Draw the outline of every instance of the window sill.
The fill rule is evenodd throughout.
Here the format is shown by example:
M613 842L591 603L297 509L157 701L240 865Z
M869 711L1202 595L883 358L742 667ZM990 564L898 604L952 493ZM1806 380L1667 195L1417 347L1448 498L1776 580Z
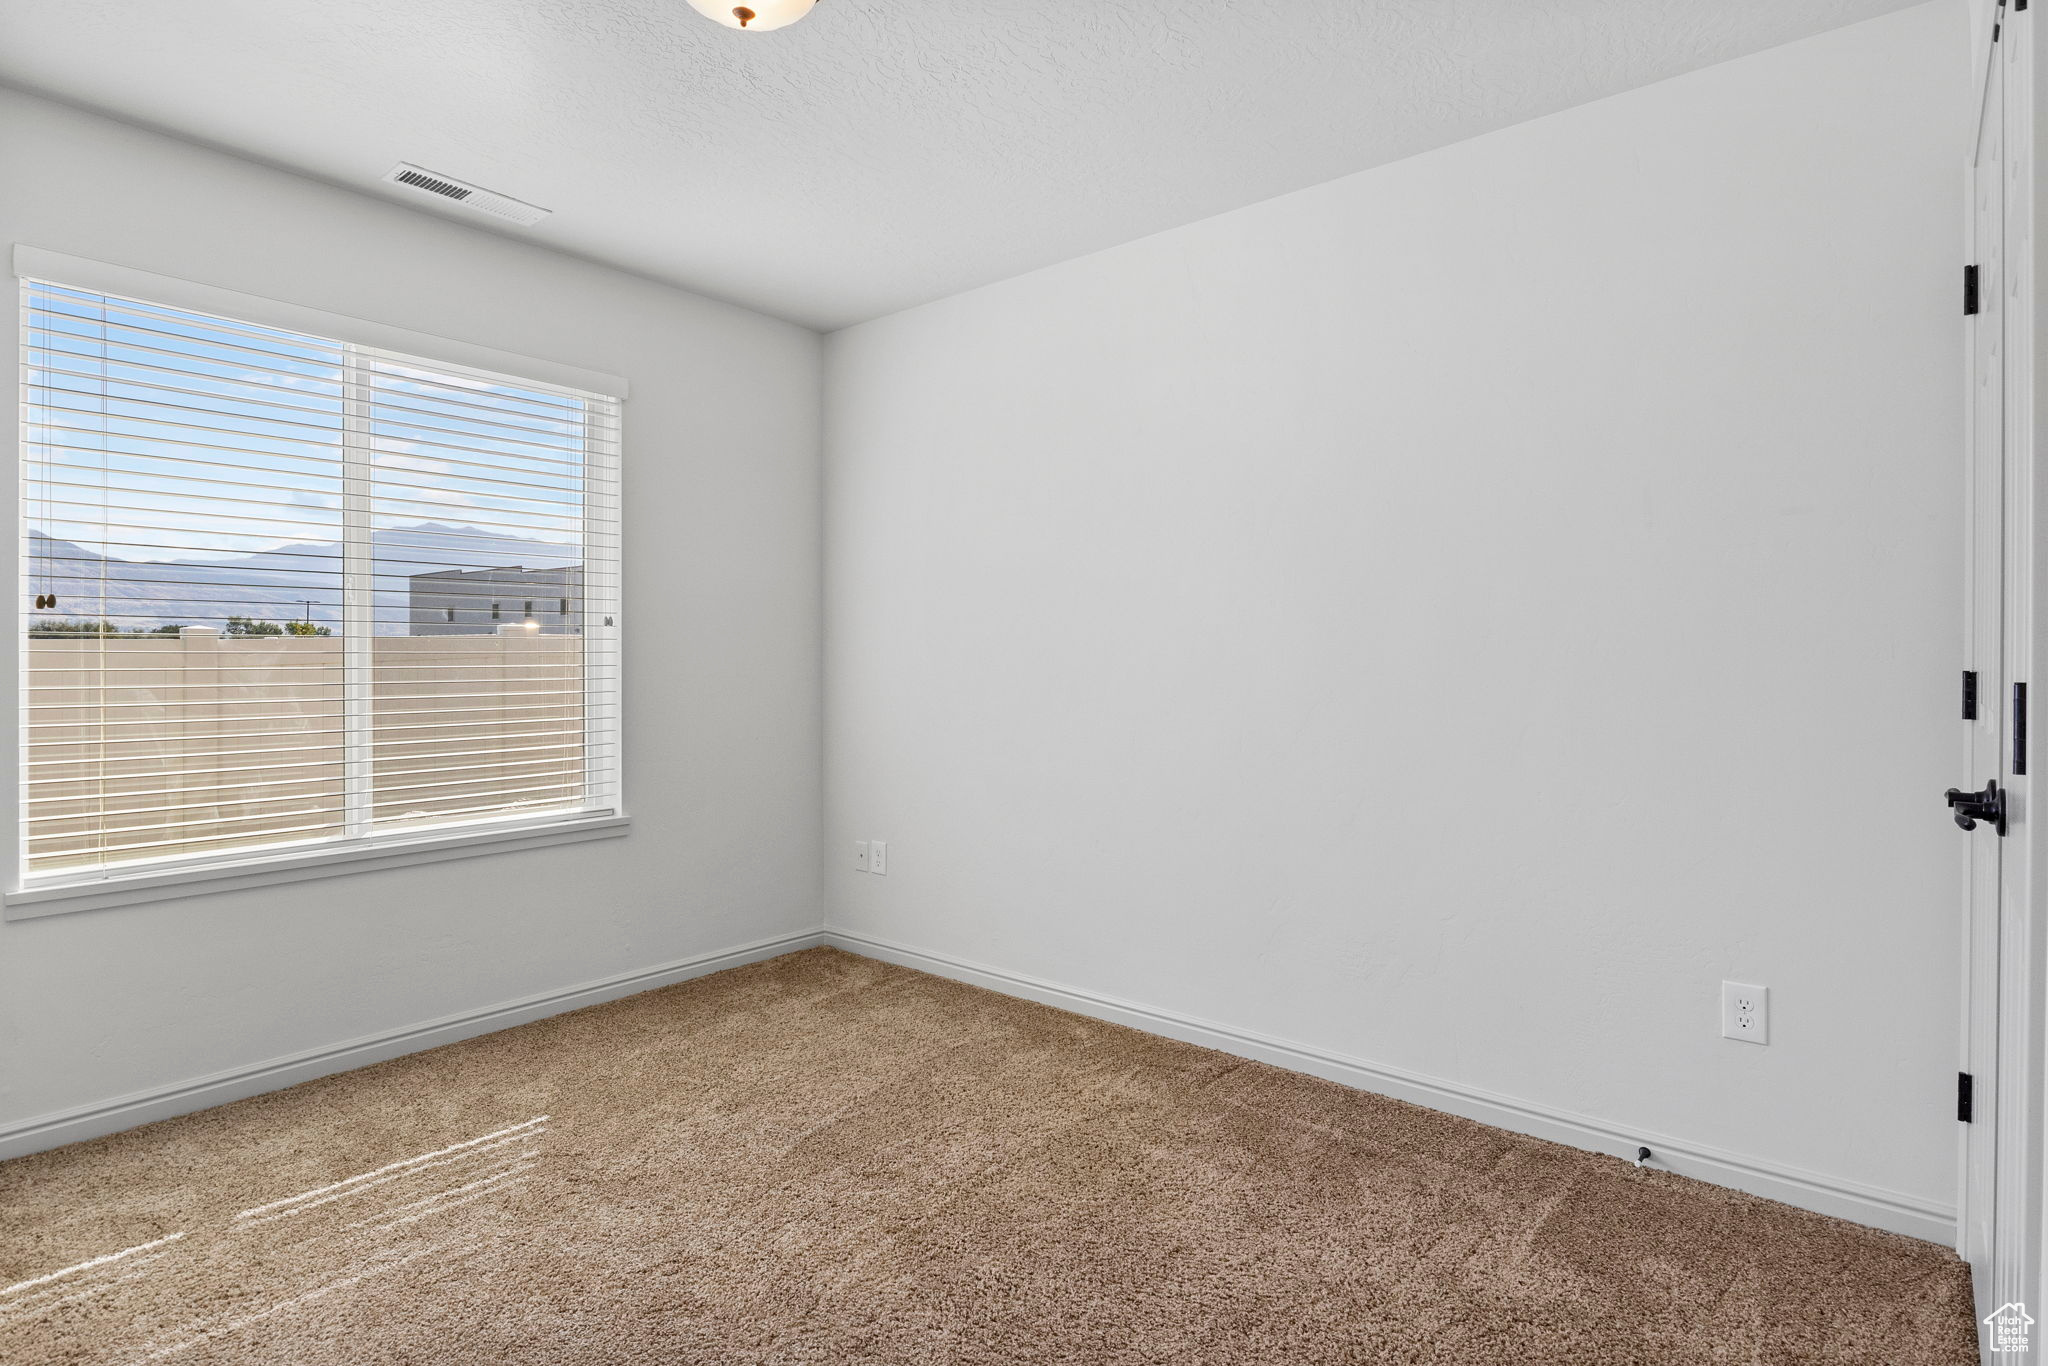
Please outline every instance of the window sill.
M17 921L82 911L213 894L292 882L616 837L628 834L629 819L622 815L607 815L405 840L344 850L321 850L281 856L255 864L125 876L11 891L4 894L4 920Z

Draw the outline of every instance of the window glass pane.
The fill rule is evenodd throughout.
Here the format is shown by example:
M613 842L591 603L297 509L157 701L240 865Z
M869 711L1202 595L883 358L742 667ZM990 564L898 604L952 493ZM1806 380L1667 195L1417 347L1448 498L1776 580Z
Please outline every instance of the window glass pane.
M341 620L343 353L334 343L46 286L32 286L23 382L25 407L25 851L29 873L332 838L343 831L341 652L331 634Z
M584 800L586 713L582 604L586 411L583 401L507 383L430 372L380 360L371 365L369 419L374 470L372 505L378 613L372 821L381 828L577 808ZM563 612L536 615L525 600L540 591L568 603Z

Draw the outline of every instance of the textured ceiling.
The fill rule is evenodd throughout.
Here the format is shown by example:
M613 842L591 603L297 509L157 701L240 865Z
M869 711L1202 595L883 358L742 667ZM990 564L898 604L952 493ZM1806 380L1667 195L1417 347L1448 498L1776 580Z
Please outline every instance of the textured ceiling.
M735 34L673 0L5 0L0 5L0 79L378 194L403 195L377 178L404 159L556 210L541 227L506 231L822 328L834 328L1913 3L1909 0L823 0L807 21L779 33Z

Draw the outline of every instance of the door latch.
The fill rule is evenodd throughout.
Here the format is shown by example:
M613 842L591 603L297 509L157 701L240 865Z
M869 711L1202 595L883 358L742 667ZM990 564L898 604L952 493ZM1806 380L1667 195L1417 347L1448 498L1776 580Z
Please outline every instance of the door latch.
M1989 822L2001 837L2007 833L2007 823L2005 794L1994 779L1989 781L1981 792L1967 791L1951 788L1946 791L1946 800L1957 826L1966 831L1975 829L1978 821Z

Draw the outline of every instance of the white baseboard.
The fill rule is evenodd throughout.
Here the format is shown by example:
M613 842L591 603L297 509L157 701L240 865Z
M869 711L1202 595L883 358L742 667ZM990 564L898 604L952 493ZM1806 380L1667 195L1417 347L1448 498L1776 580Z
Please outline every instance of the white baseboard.
M824 942L822 932L814 930L765 940L563 989L279 1058L104 1102L0 1125L0 1161L218 1105L573 1010L812 947Z
M1344 1084L1579 1149L1633 1159L1639 1146L1652 1149L1654 1167L1854 1222L1953 1246L1957 1232L1954 1207L1544 1106L1195 1018L1020 975L844 930L826 928L824 943L858 954Z

